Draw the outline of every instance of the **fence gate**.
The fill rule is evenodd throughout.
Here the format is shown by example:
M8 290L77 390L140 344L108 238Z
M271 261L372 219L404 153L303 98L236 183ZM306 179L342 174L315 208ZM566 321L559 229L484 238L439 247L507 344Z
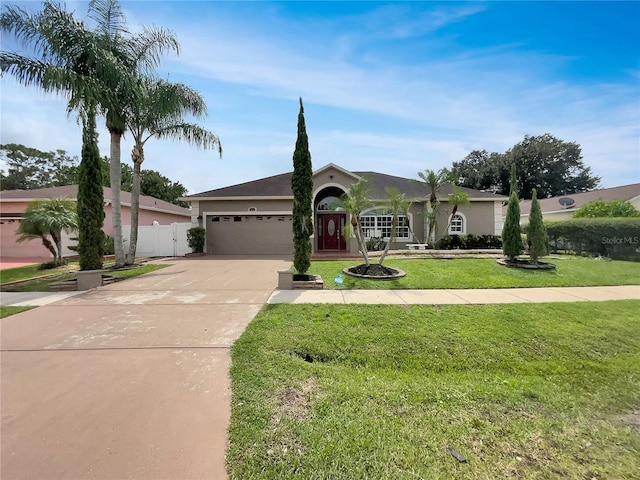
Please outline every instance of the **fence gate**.
M183 256L191 251L187 243L187 231L192 227L191 223L173 223L169 225L163 225L155 224L151 226L142 226L138 228L138 239L136 249L136 257L175 256ZM128 251L128 242L131 227L127 225L122 226L125 251Z

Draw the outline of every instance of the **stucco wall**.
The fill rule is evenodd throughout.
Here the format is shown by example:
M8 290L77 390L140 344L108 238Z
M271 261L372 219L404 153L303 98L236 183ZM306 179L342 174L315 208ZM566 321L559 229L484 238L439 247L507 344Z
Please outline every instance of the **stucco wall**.
M238 212L247 213L250 208L257 208L257 215L261 212L291 212L292 208L292 200L217 200L215 201L203 201L199 202L198 210L200 214L228 212Z
M465 218L466 222L464 234L485 235L495 235L495 211L494 202L472 202L471 205L459 206L458 210ZM447 234L448 230L449 218L452 210L452 206L445 204L441 204L438 219L437 239Z
M348 175L336 168L331 167L315 175L313 181L313 192L316 192L320 188L327 185L334 185L341 186L345 191L349 189L351 185L357 181L352 175Z

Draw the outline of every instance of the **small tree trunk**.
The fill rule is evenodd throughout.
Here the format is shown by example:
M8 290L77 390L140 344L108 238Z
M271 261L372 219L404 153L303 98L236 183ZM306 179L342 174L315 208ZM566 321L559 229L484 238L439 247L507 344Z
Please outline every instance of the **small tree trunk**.
M366 243L364 240L363 234L361 229L360 222L356 220L356 224L354 230L361 252L365 261L365 266L369 266L370 262L367 248ZM353 221L352 224L353 226Z
M41 237L42 241L42 245L49 250L53 257L55 261L57 257L55 248L54 248L52 243L45 237L47 236L43 236Z
M397 215L394 214L393 219L392 217L392 222L389 240L388 240L384 250L383 251L379 260L378 265L382 265L384 260L388 253L391 243L395 240L395 236L397 221Z
M121 208L121 153L121 133L114 131L110 131L110 186L112 194L112 209L115 267L122 267L125 263L125 257L123 245Z
M61 264L62 262L62 247L61 232L57 232L51 231L50 234L53 240L57 252L55 256L56 260L57 263Z
M134 164L131 197L131 227L129 243L129 251L126 264L131 265L135 263L135 254L137 247L139 220L140 189L141 165L144 160L144 153L142 145L135 145L132 154L132 160Z

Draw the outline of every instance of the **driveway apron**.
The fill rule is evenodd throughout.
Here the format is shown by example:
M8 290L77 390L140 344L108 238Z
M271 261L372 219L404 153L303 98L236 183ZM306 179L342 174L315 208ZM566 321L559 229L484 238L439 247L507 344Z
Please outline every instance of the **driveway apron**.
M224 458L230 410L230 348L277 286L277 271L288 267L292 262L285 258L200 257L167 261L171 266L149 274L87 292L1 320L1 477L5 479L226 479Z

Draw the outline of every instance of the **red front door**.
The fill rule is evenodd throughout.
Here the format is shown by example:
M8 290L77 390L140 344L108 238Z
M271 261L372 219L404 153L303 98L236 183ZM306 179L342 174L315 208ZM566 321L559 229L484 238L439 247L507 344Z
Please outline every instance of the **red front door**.
M346 250L346 240L344 232L346 219L346 214L327 214L325 215L320 215L318 223L319 230L318 235L318 250Z

